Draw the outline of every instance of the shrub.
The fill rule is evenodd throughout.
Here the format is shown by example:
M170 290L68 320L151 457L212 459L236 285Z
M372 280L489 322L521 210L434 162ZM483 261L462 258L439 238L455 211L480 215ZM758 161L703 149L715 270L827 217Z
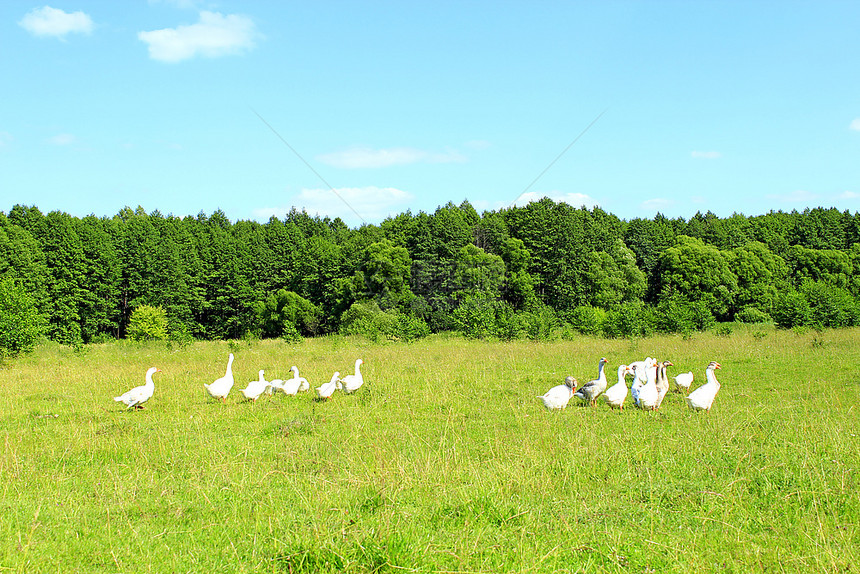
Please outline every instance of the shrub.
M551 339L554 330L558 324L558 320L554 311L549 307L545 305L541 305L530 311L523 313L521 319L524 328L529 339L537 341L540 340L544 341Z
M517 339L522 328L522 318L517 315L513 307L508 303L484 294L474 294L466 297L453 314L453 320L456 330L468 338L481 339L495 337L505 340Z
M16 356L20 354L32 351L39 338L45 331L46 323L43 316L39 313L32 298L25 288L10 278L0 280L0 359Z
M706 302L702 300L690 301L680 297L672 297L663 300L658 304L653 315L653 325L656 330L667 333L678 333L689 334L696 330L700 331L708 329L715 323L715 319Z
M641 301L633 301L624 303L608 312L604 326L604 335L611 338L645 336L653 334L655 329L652 321L653 309L649 308Z
M733 333L733 329L731 323L722 323L713 328L713 332L716 336L721 337L729 337Z
M353 304L341 317L340 333L344 335L363 335L373 341L383 339L411 341L429 335L430 330L426 322L416 316L393 309L383 312L375 301L360 301Z
M570 313L569 322L573 329L578 332L587 335L598 336L602 334L607 315L606 311L598 307L586 306L578 306Z
M134 310L130 317L127 332L127 337L131 340L135 341L158 340L165 340L168 336L168 322L165 310L159 306L141 305Z
M757 308L748 306L740 310L735 316L736 321L744 323L767 323L772 321L771 317L766 313Z
M286 323L283 328L281 337L284 341L288 343L293 344L303 343L304 339L298 329L291 323Z
M276 292L270 294L265 300L257 302L254 306L257 322L261 337L292 337L292 332L297 330L300 334L307 335L316 334L322 313L320 309L310 301L291 291L281 289Z
M847 290L829 284L822 281L806 281L802 286L800 291L808 303L810 311L810 323L818 328L829 327L835 328L850 326L857 324L857 305L854 299Z
M780 294L775 304L773 312L773 318L777 325L783 328L791 328L809 326L811 319L811 311L809 303L801 293L795 290L791 290Z

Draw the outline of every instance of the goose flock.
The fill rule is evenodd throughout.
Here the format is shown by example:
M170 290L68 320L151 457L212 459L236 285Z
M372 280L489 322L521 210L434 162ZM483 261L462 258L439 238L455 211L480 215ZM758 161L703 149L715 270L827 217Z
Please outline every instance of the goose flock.
M258 379L247 383L245 388L239 390L246 400L256 402L264 393L270 396L279 390L290 397L310 389L310 385L306 378L300 376L297 366L291 366L292 378L285 380L280 379L266 380L264 369L258 370ZM335 372L329 382L322 385L316 389L319 399L329 400L337 389L349 394L355 393L365 384L360 368L363 363L362 358L355 361L354 373L341 378L339 372ZM154 384L152 376L161 370L152 366L146 373L144 385L136 387L113 399L125 404L127 409L134 408L140 409L154 395ZM225 403L227 398L235 383L232 367L235 355L229 353L225 374L212 382L202 384L210 396Z
M607 358L601 357L598 363L598 377L577 388L577 380L572 376L568 376L563 383L548 390L545 394L537 396L548 410L564 410L573 398L594 407L599 399L604 401L610 408L623 410L627 397L631 396L634 406L646 410L658 410L670 388L666 369L674 364L667 360L660 362L651 357L628 364L620 364L617 369L617 382L609 387L606 376ZM706 383L690 392L694 377L692 371L674 376L675 390L685 394L685 401L692 410L709 412L720 388L715 372L722 365L712 360L705 369ZM300 376L297 366L291 366L292 378L284 380L280 379L266 380L264 369L259 370L257 379L249 382L240 391L246 400L256 402L264 393L270 396L279 391L292 397L311 388L306 378ZM360 369L363 359L355 360L354 373L340 378L340 372L334 372L330 380L316 388L318 398L328 401L338 389L349 395L359 390L365 382ZM154 394L153 375L162 371L152 366L145 374L145 384L132 389L113 399L124 404L127 409L140 409ZM231 353L228 357L225 375L203 386L210 396L225 403L235 383L232 368L235 356ZM632 382L628 389L627 376L632 376Z
M646 410L658 410L671 387L666 369L674 364L667 360L660 362L651 357L628 364L620 364L617 369L617 382L609 387L605 371L608 360L604 356L599 360L597 378L586 383L577 389L577 380L569 375L563 384L553 387L543 395L537 396L548 410L564 410L572 398L577 398L580 402L594 407L600 398L611 408L623 409L629 394L635 407ZM692 371L674 376L675 389L685 395L686 402L692 410L709 412L720 387L714 371L722 367L717 361L711 361L705 369L706 383L690 392L694 377ZM632 382L628 387L627 376L632 376Z

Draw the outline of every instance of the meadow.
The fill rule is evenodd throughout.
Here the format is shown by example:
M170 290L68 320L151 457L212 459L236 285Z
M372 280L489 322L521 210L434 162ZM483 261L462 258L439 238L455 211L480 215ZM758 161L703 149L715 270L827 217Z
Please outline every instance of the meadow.
M279 340L193 343L179 348L160 343L91 345L80 350L49 344L0 367L0 423L3 445L0 460L0 571L21 572L847 572L860 570L860 497L857 492L860 463L860 329L797 332L754 326L725 335L659 336L646 339L488 342L436 335L411 344L374 344L358 338L330 336L291 345ZM572 406L549 413L536 397L572 373L581 383L596 377L599 357L608 357L610 385L618 364L649 356L673 361L669 376L693 369L698 387L708 361L719 360L721 389L710 414L690 412L680 394L670 393L659 412ZM287 378L292 364L317 387L336 370L346 375L361 356L366 385L355 396L336 393L329 402L316 401L311 393L244 402L238 390L265 368L267 378ZM149 366L158 366L155 394L143 410L128 410L111 398L141 383ZM203 385L224 374L228 352L234 352L236 386L224 405L207 397Z

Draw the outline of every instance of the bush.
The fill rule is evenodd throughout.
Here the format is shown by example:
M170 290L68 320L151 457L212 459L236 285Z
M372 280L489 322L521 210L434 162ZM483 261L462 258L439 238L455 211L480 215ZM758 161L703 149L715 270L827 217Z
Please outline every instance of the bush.
M602 335L607 315L606 311L598 307L586 306L577 306L570 314L568 322L575 331L587 335L597 336Z
M735 316L735 320L742 323L768 323L772 321L771 317L766 313L757 308L748 306L740 310Z
M704 301L689 301L679 297L672 297L661 301L655 309L653 325L656 330L661 332L690 334L694 331L702 331L708 329L715 323L715 319L708 306Z
M45 331L46 323L44 318L38 311L32 298L25 288L10 278L0 280L0 359L16 356L20 354L32 351L36 343Z
M655 331L652 318L654 308L649 308L641 301L633 301L624 303L608 312L604 326L604 336L611 338L646 336L651 335Z
M821 328L829 327L834 328L852 326L858 323L858 310L857 303L847 290L837 287L821 281L806 281L801 288L801 292L809 304L810 312L810 323L814 326Z
M141 305L134 310L130 317L127 332L127 337L132 341L164 340L168 338L168 322L165 310L159 306Z
M254 308L261 337L282 337L290 339L294 330L303 335L313 335L317 332L322 314L321 310L310 301L291 291L281 289L269 295L265 300L255 303Z
M286 342L292 344L296 344L303 343L304 339L298 329L291 323L286 323L283 328L281 338Z
M803 295L797 291L792 290L780 294L775 304L773 312L773 318L777 325L783 328L791 328L809 326L811 319L811 311L809 303Z
M340 333L344 335L363 335L373 341L382 339L411 341L429 335L430 330L426 322L418 317L392 309L383 312L375 301L360 301L353 304L341 317Z
M733 333L733 329L731 323L722 323L714 327L713 332L716 336L721 337L729 337Z
M554 311L549 307L545 305L542 305L530 311L523 313L521 318L521 322L529 339L537 341L539 340L543 341L550 340L558 323L557 317Z
M523 320L509 303L485 294L474 294L466 297L453 313L453 322L456 330L467 338L475 339L498 338L504 340L511 340L518 337L523 327Z

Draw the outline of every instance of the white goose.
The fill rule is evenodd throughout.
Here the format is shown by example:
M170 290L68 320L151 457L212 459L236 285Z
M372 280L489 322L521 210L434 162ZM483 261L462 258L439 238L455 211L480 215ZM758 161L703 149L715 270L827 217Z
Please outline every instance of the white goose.
M231 352L229 356L225 375L208 384L203 384L209 394L214 398L219 399L223 402L226 402L226 398L228 395L234 384L234 379L232 371L232 364L234 360L234 356Z
M244 395L246 399L251 400L255 402L270 386L269 382L264 379L264 370L259 370L258 375L258 380L249 382L245 389L241 389L242 394Z
M114 397L114 400L125 404L128 409L134 407L142 410L142 405L152 397L154 393L154 384L152 377L155 373L163 371L155 367L152 367L147 370L145 378L145 384L134 388L117 397Z
M301 392L309 390L310 386L306 378L300 376L299 372L297 367L293 366L291 370L294 369L294 378L298 380L299 384L298 387L297 392Z
M345 376L341 381L343 385L344 391L348 394L354 393L356 391L363 385L364 381L363 377L360 371L360 367L363 363L363 360L359 358L355 362L355 374Z
M673 363L667 360L665 360L657 366L656 379L656 385L658 393L655 409L659 409L663 400L669 389L669 383L667 375L667 366L673 366Z
M676 390L685 394L689 393L692 383L694 379L694 375L692 371L688 371L690 372L680 374L674 377L675 389Z
M656 384L656 366L650 366L645 368L646 382L644 386L640 389L638 397L639 399L637 407L645 409L655 410L658 397L658 392Z
M281 379L274 379L269 382L265 392L268 396L272 396L275 392L279 390L283 391L284 381Z
M322 385L316 389L319 397L326 400L330 399L335 390L343 387L339 379L340 373L336 371L329 382Z
M656 363L656 358L648 357L643 361L638 361L630 363L630 367L634 372L634 379L630 389L632 398L635 406L639 407L639 395L642 388L647 381L646 373L648 368L653 367Z
M304 379L299 377L298 370L297 366L292 366L291 370L293 373L293 377L284 381L282 388L283 392L289 396L295 396L298 392Z
M687 404L695 411L705 410L709 413L715 398L721 386L716 377L715 370L722 367L717 361L713 361L706 367L706 376L707 382L689 394L686 398Z
M561 410L565 409L576 388L576 380L573 376L568 376L562 385L558 385L550 389L543 395L536 397L542 400L545 407L549 410Z
M573 394L578 398L594 407L598 397L607 389L607 381L604 368L608 360L604 357L599 360L599 369L598 378L585 384Z
M617 407L623 410L625 401L628 394L628 389L626 379L626 374L633 374L633 370L628 366L623 364L618 367L617 375L618 375L617 383L606 389L602 396L605 402L612 408Z

